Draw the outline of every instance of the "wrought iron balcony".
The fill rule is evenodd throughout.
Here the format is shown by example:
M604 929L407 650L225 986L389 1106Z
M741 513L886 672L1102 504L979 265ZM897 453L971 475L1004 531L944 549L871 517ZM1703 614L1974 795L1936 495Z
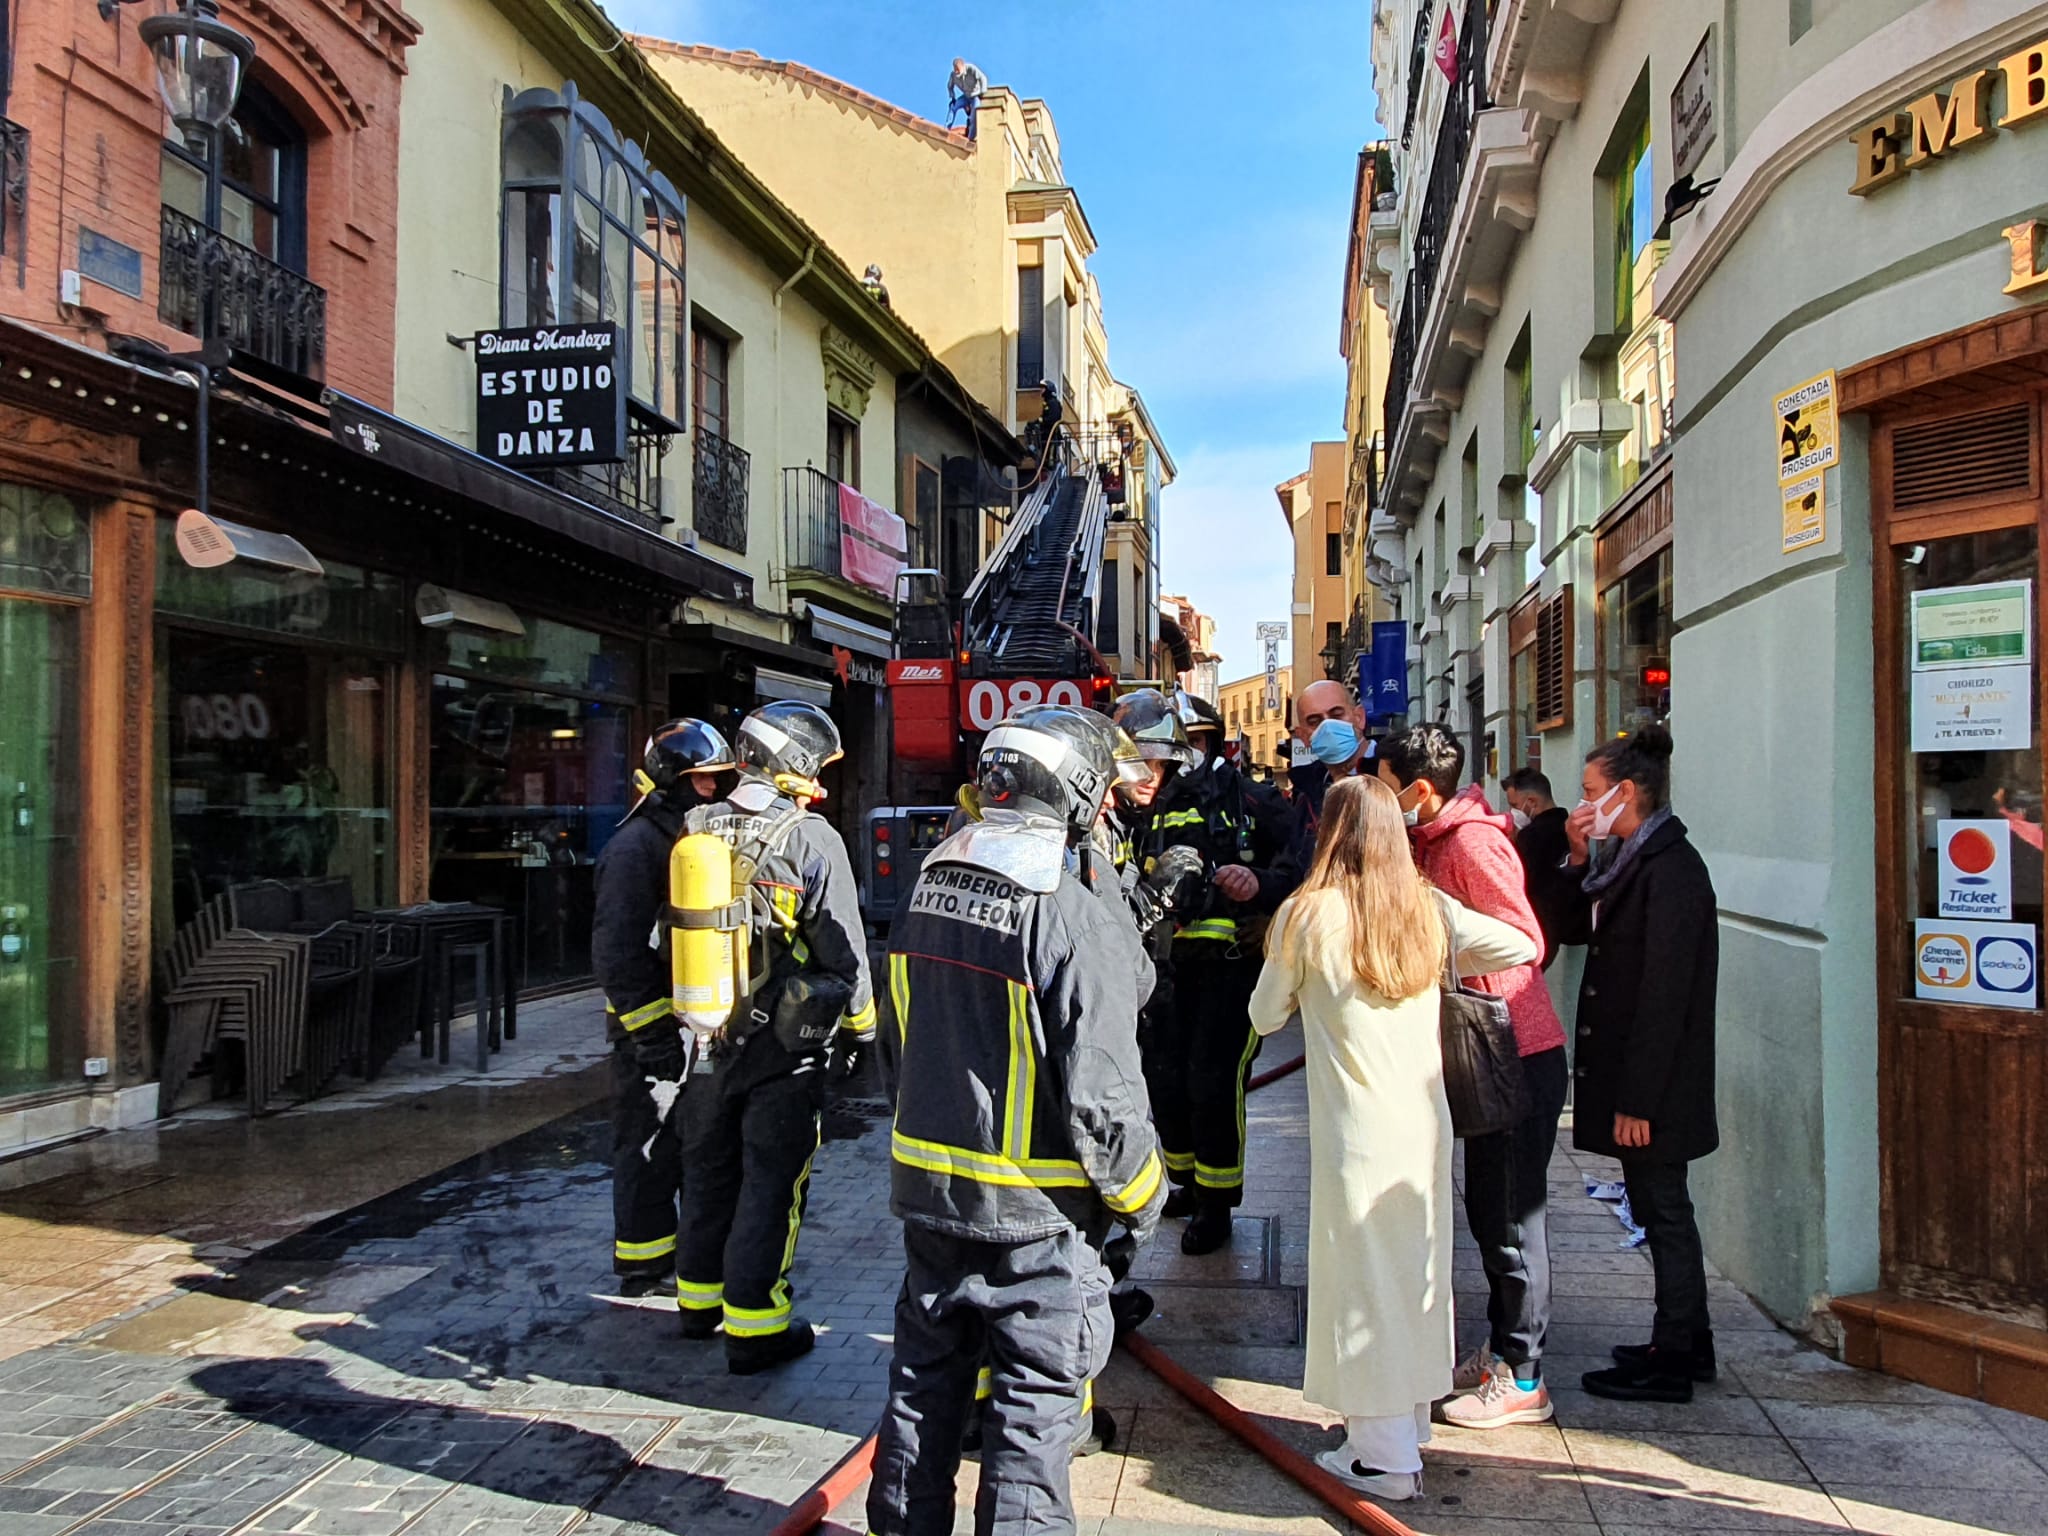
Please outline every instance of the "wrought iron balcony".
M534 478L656 533L673 520L663 514L662 466L675 434L664 423L639 415L637 407L629 405L626 459L615 463L602 463L533 471Z
M700 425L694 432L693 525L701 540L743 555L747 551L750 454Z
M277 367L315 380L324 377L327 296L322 288L246 246L167 205L161 211L161 242L159 318L201 339L220 339Z
M787 525L787 557L790 568L836 577L842 576L842 527L839 496L840 483L816 468L807 466L784 469L784 496Z
M26 239L26 209L28 178L28 133L25 127L0 116L0 258L13 257L17 284L25 283Z

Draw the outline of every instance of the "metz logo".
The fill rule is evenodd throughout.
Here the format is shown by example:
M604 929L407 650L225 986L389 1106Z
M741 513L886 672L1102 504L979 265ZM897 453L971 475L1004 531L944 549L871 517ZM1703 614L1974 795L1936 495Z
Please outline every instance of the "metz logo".
M944 669L936 665L908 665L899 669L898 678L902 681L939 681L944 679Z

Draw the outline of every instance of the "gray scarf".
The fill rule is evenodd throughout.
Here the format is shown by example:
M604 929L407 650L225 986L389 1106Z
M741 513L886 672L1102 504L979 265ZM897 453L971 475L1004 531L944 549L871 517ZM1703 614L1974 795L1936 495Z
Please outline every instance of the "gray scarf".
M1642 847L1653 833L1673 816L1672 807L1667 804L1645 819L1624 843L1616 857L1604 870L1588 874L1581 887L1586 894L1597 897L1616 884L1640 853Z

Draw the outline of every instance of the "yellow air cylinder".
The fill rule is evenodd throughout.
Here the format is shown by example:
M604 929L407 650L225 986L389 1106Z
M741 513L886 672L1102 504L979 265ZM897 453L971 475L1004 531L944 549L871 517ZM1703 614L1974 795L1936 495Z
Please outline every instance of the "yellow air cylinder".
M724 840L710 833L693 833L677 840L670 857L670 903L681 914L701 914L706 926L672 926L671 933L672 1000L681 1025L703 1035L717 1031L729 1021L735 1008L738 970L734 947L744 945L744 935L732 928L710 926L708 920L733 903L732 852Z

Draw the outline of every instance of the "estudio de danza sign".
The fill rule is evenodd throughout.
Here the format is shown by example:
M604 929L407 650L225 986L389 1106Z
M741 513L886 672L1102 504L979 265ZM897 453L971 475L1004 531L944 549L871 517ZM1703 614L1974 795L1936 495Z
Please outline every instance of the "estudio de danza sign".
M477 380L477 449L485 456L516 469L623 461L626 455L626 395L618 364L618 327L610 322L580 325L483 330L475 336Z

